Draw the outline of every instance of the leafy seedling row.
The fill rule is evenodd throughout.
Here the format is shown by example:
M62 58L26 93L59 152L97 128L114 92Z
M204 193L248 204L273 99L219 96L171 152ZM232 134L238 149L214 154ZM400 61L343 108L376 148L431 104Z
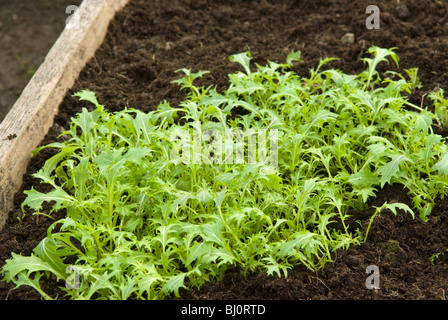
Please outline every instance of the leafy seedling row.
M372 220L386 208L395 214L407 213L427 221L436 202L445 196L448 182L448 156L444 137L434 133L433 128L448 125L447 104L442 90L430 94L436 111L409 103L405 95L419 85L418 68L406 70L406 76L389 71L385 80L377 70L378 63L400 62L395 50L373 47L368 50L372 57L363 59L367 69L355 76L333 69L323 70L323 65L335 59L325 58L305 78L292 71L292 63L300 61L300 52L290 52L284 64L269 61L265 66L252 66L250 52L233 55L230 60L241 65L244 70L229 74L229 87L221 93L214 86L198 87L193 82L207 72L181 69L185 76L175 81L187 93L184 101L174 108L164 100L155 111L147 113L132 109L109 113L97 100L94 93L83 90L75 95L94 104L95 108L91 113L85 108L73 119L65 143L56 142L36 149L54 148L58 150L34 176L53 189L45 194L33 189L26 191L27 197L22 206L23 212L28 207L36 214L51 214L62 209L66 214L49 228L46 236L29 257L13 253L1 271L5 281L33 287L46 299L55 299L42 290L40 282L43 276L59 281L61 290L71 299L161 299L172 294L178 295L181 288L201 287L205 282L221 280L229 266L238 265L244 273L265 272L270 275L287 276L290 269L299 264L315 271L331 261L333 252L367 241ZM256 161L223 161L181 161L171 155L179 148L179 139L172 139L180 129L190 132L213 130L224 135L228 132L277 132L277 142L265 141L277 156L275 169L259 155ZM402 203L385 203L376 209L366 230L348 213L367 209L379 189L392 184L401 184L412 200L412 207ZM191 154L201 159L210 142L204 139ZM51 204L50 213L41 209L44 202Z

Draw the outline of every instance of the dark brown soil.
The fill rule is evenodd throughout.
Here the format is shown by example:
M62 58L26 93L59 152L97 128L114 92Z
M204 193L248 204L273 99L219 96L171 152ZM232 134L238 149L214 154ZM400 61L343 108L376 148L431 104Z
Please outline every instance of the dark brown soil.
M127 106L150 111L166 98L174 107L185 95L170 81L178 77L173 71L184 67L212 71L200 81L209 84L217 84L219 90L227 85L227 74L239 68L228 61L228 55L250 50L255 62L263 64L268 60L284 61L287 53L292 49L301 51L304 62L295 67L300 74L307 75L308 69L317 65L319 58L329 56L342 58L329 65L349 73L358 73L365 67L360 60L371 45L388 48L399 47L400 69L418 67L423 86L410 97L414 103L428 105L424 95L439 87L448 90L448 2L435 0L402 0L399 5L406 5L409 12L397 7L397 1L375 1L380 9L380 30L367 30L365 20L369 15L364 12L371 1L327 0L278 1L180 0L176 1L146 0L131 0L128 6L118 13L111 25L105 42L85 68L76 83L63 102L53 127L43 143L56 140L58 134L69 126L70 117L87 105L70 96L75 92L84 89L95 91L100 101L111 110L118 110ZM291 270L286 279L257 274L243 276L237 268L230 268L222 282L204 285L200 291L182 291L182 298L193 299L395 299L447 299L448 281L448 253L439 255L432 263L429 257L448 250L448 200L441 200L428 223L403 214L397 217L387 212L378 215L370 232L368 242L348 250L335 252L334 261L318 272L312 273L300 267ZM17 208L10 213L8 224L0 235L0 267L12 252L28 254L44 236L51 221L47 217L27 215L21 220L20 205L25 196L20 192L15 199ZM410 201L400 186L390 186L381 191L371 205L380 205L387 201ZM22 288L12 291L10 285L0 282L0 299L40 299L32 289ZM24 191L32 186L39 187L30 174L38 170L51 152L47 151L34 158L24 179ZM380 273L380 290L366 289L366 268L370 265L378 265ZM363 212L352 212L365 228L373 209ZM347 33L355 33L355 43L345 44L340 39ZM56 295L58 290L49 282L49 292Z

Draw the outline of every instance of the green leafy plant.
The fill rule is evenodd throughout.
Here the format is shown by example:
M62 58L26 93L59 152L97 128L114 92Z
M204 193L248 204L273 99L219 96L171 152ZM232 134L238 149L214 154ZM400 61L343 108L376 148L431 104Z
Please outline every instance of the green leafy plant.
M444 90L442 89L437 90L439 91L431 92L428 96L429 98L433 100L433 102L435 109L435 113L437 117L438 123L441 127L447 128L448 126L448 100L444 98Z
M448 249L444 250L446 251L441 251L434 254L429 257L428 259L431 263L433 266L436 262L438 258L439 259L442 256L448 253Z
M332 260L333 253L366 240L373 220L382 210L389 209L395 214L406 212L426 220L437 200L445 196L448 179L448 159L445 139L433 133L432 122L440 119L438 115L408 102L401 93L415 87L415 76L408 81L396 72L384 80L376 68L379 63L393 61L398 65L398 57L393 50L373 47L368 51L373 57L364 59L368 68L356 76L334 69L322 70L333 58L322 59L316 69L311 69L309 77L300 76L291 70L292 63L300 60L300 52L291 52L283 65L269 60L265 66L257 65L252 72L250 52L231 55L230 60L241 65L245 71L229 74L230 87L220 93L213 86L197 87L193 81L207 72L180 69L184 76L174 82L187 91L185 100L175 108L163 101L155 111L149 113L128 109L113 113L107 112L92 92L81 91L76 96L95 105L95 110L88 112L86 108L73 119L64 144L56 142L36 149L53 148L58 150L34 176L53 187L49 193L42 193L34 189L26 191L27 197L22 206L47 215L59 210L66 211L65 217L54 222L44 239L29 257L13 253L2 269L4 280L33 287L47 299L53 299L42 290L39 282L44 275L59 281L62 290L72 299L161 299L170 294L178 295L181 288L201 287L206 281L219 281L229 265L238 265L243 272L266 272L270 275L287 276L288 270L299 264L316 271ZM241 133L242 139L230 134L232 144L251 145L255 133L276 131L277 141L263 141L276 156L274 168L262 153L242 154L239 162L236 154L226 154L226 161L211 161L209 155L219 160L216 146L227 147L223 139L194 139L199 132L205 133L212 129L227 137L228 131ZM413 204L386 203L375 211L366 231L349 223L351 210L366 210L379 189L392 184L401 184L409 194ZM41 211L44 201L53 204L49 213ZM78 286L73 285L73 269L81 280ZM182 144L182 136L190 142Z

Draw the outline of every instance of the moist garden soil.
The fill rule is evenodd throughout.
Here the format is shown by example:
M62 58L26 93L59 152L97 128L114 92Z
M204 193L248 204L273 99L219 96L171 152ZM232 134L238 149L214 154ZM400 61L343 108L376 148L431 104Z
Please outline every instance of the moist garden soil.
M80 102L72 94L83 89L94 91L99 101L112 111L130 107L150 111L165 99L174 107L185 97L177 85L169 83L180 76L173 71L182 68L211 71L197 84L216 84L219 91L228 85L227 75L239 69L227 59L229 55L250 50L254 63L265 64L267 60L283 62L290 50L301 50L303 62L294 65L295 72L308 77L308 69L317 66L320 58L337 56L340 60L331 62L328 66L353 74L361 72L365 67L360 59L366 56L366 50L374 45L386 48L397 47L400 60L399 69L394 69L393 65L381 64L380 71L391 69L401 71L406 68L418 67L423 86L408 96L414 104L432 107L424 96L440 87L448 91L448 2L435 0L381 1L326 0L276 1L180 0L176 1L132 0L111 22L105 41L84 69L72 89L67 93L53 126L42 144L63 139L58 137L60 132L69 128L70 119L84 107L91 108L88 103ZM384 211L375 218L366 243L333 253L334 261L315 273L299 266L289 271L287 278L260 274L242 275L238 267L229 268L221 282L206 284L199 290L181 290L181 299L447 299L448 285L448 199L438 201L428 222L424 222L407 214L394 215ZM46 229L54 221L43 215L22 214L20 207L25 197L23 191L33 187L41 191L46 188L30 175L38 170L52 153L49 148L33 158L24 177L22 189L15 197L16 208L10 212L6 227L0 234L0 268L13 252L28 256L46 234ZM366 228L375 207L387 202L399 201L412 205L403 188L397 184L383 188L365 212L351 212L362 228ZM12 285L0 281L0 299L19 300L42 299L33 289L24 287L12 291ZM369 14L364 12L369 4L376 4L380 10L380 29L366 29L365 22ZM366 268L370 265L378 266L380 274L380 289L366 289ZM47 282L42 285L50 295L55 296L61 292L53 282ZM354 42L345 41L347 33L354 33Z

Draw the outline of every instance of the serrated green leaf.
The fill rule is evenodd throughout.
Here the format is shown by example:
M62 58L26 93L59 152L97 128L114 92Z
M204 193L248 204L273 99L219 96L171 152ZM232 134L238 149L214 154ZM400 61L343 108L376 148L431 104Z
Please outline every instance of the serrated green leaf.
M411 161L406 155L402 154L401 155L397 154L398 155L393 155L391 161L390 161L384 165L377 169L381 177L380 180L381 187L383 187L386 183L390 183L391 179L395 176L400 169L400 164L405 161Z
M93 295L98 292L101 292L101 290L106 290L104 291L109 292L109 290L114 291L114 287L110 280L113 277L118 274L121 270L115 270L110 272L107 271L100 274L96 274L90 273L89 275L90 279L88 289L86 293L82 292L82 298L86 300L90 300Z
M347 180L347 181L357 188L365 188L379 183L379 179L378 176L373 173L369 170L365 169L350 175Z
M151 115L150 114L146 114L142 112L137 112L135 118L132 122L133 126L135 129L139 137L142 137L143 142L147 145L151 144L151 137L150 137L153 130L152 129L150 123L151 119ZM164 116L168 118L170 122L171 121L173 120L173 115L169 113L167 114L164 113L165 110L157 114L156 117L159 116Z
M18 254L12 253L12 259L6 260L6 262L2 269L2 272L5 276L5 281L9 282L14 280L17 275L21 273L27 276L34 272L50 272L60 276L60 278L64 278L57 271L46 262L40 258L34 255L28 256L22 256Z
M211 259L212 261L219 260L217 266L234 264L236 260L233 254L228 250L224 247L220 247L220 248L213 249L210 253Z
M266 262L265 266L267 274L272 276L275 272L280 279L281 277L282 270L285 277L287 277L288 273L288 269L292 269L292 265L286 262L279 263L274 257L270 256L263 258L264 263L265 262Z
M448 152L446 152L442 154L442 155L434 165L432 166L431 171L437 171L442 175L448 175Z
M401 114L391 109L384 109L386 110L382 110L381 114L389 116L388 117L388 123L392 124L393 125L394 123L398 123L408 128L410 128L409 121L409 117L407 117L403 114ZM382 103L388 103L388 101L382 101Z
M66 250L63 250L52 238L46 237L38 244L34 251L37 256L43 261L47 263L54 269L54 273L61 279L66 279L65 269L67 269L67 265L63 261L67 255L71 253Z
M280 244L278 253L279 257L285 258L289 255L293 255L295 251L296 248L301 249L308 245L311 240L316 236L316 234L308 231L302 231L295 234L293 239L282 243L283 244Z
M413 210L407 205L403 203L395 202L397 203L389 203L385 202L381 207L378 208L377 206L376 208L381 210L388 209L396 216L397 216L397 209L400 209L411 214L414 219L415 216Z
M173 293L174 293L176 297L179 297L179 289L182 288L187 288L184 284L185 278L187 275L187 273L179 273L179 274L169 277L167 281L162 285L161 291L166 294Z
M434 157L437 153L435 149L436 149L436 146L440 146L442 143L442 136L432 134L427 137L426 142L424 148L420 152L421 157L425 162L429 163Z
M53 210L57 210L64 206L70 206L75 202L75 198L66 193L61 187L57 186L56 189L51 191L47 193L42 193L38 191L33 188L23 192L28 196L22 204L22 211L25 206L29 206L32 210L40 211L44 202L49 202L54 201L55 205L53 206Z
M35 178L41 179L46 182L49 183L53 183L52 174L53 172L61 161L67 157L68 157L74 153L78 148L79 147L72 147L69 146L61 148L60 152L59 152L46 161L42 169L41 169L35 174L34 175Z
M72 122L76 124L82 131L85 135L89 133L94 127L96 124L96 122L93 116L93 112L88 112L86 108L83 108L81 114L80 112L76 118L72 118Z
M304 130L304 134L308 132L312 127L320 124L320 123L332 120L334 121L337 117L337 114L334 113L327 110L321 109L319 109L317 113L313 118L308 125L305 126Z
M167 103L162 103L158 105L157 112L155 115L156 118L163 117L167 118L168 119L168 123L174 123L175 118L178 118L178 112L182 110L174 108L173 108ZM143 132L144 129L147 133L148 131L148 122L147 118L151 118L149 114L142 114L138 120L144 124L140 127Z
M139 275L138 281L137 283L140 290L140 291L145 292L151 292L153 291L155 286L163 282L163 278L157 270L155 266L154 265L150 265L145 268L145 272Z
M186 68L182 68L182 69L175 70L176 74L178 72L182 72L184 73L184 77L172 81L172 83L175 83L179 85L183 88L191 86L194 80L203 76L204 75L209 73L209 71L203 71L201 70L195 73L191 73L191 69Z
M207 204L213 200L213 199L209 191L207 190L201 190L196 196L195 198L201 203L203 204Z
M262 94L268 89L262 84L258 82L251 80L246 80L243 85L234 86L230 88L229 87L228 93L236 93L242 95L247 94L251 95L258 91Z
M187 267L191 266L192 262L197 260L200 264L204 256L210 255L213 249L213 245L209 242L201 242L199 243L195 243L189 250L189 251L185 264Z
M237 54L229 56L229 60L232 62L236 62L242 65L248 75L251 73L250 69L251 53L248 51Z
M292 62L294 61L301 62L301 53L300 51L296 51L292 50L288 55L286 61L289 66L292 66Z
M79 98L79 100L83 100L88 101L92 103L96 106L100 106L100 105L97 100L96 95L94 92L86 90L82 90L74 94L74 96Z
M369 200L368 199L375 196L375 191L377 191L377 189L373 187L366 187L362 188L355 188L352 192L356 195L361 197L364 203L365 203Z
M393 59L397 66L399 62L399 58L397 54L393 50L397 49L396 47L388 49L382 48L375 46L373 46L368 49L367 53L373 53L375 58L366 58L362 59L366 64L366 61L369 66L367 72L366 70L367 76L367 82L364 88L368 88L374 74L378 74L376 70L377 66L380 62L388 62L387 57L389 56Z
M423 111L415 115L414 126L413 126L416 130L421 131L425 133L427 133L432 124L433 118L434 120L434 115L426 111Z
M222 234L224 227L224 226L220 221L216 220L215 222L205 224L201 226L202 234L204 240L209 241L213 243L215 243L219 246L224 246L224 238Z

